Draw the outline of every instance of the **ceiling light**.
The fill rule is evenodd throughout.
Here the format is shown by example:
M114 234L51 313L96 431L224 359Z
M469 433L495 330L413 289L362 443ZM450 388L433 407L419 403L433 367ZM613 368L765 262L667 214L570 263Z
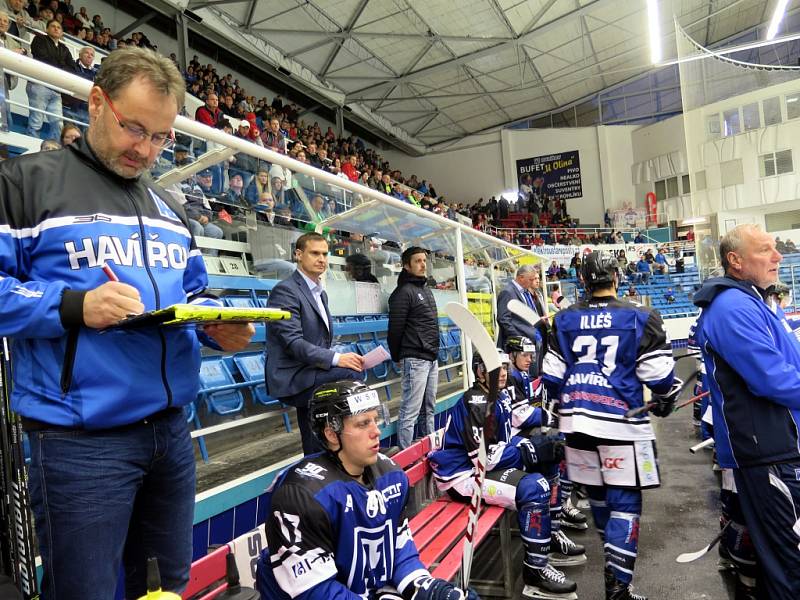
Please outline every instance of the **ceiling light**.
M776 35L779 27L784 17L789 0L778 0L777 4L767 31L766 38L768 40L772 40Z
M658 0L646 0L647 5L648 17L649 40L651 55L651 63L658 64L662 59L662 49L661 38L660 21L658 5Z

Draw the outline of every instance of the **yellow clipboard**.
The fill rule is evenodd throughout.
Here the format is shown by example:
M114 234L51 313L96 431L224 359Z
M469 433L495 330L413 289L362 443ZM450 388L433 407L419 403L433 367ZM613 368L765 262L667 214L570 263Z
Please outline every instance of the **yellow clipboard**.
M129 317L112 326L112 328L127 329L154 326L169 327L196 324L242 323L264 322L289 319L291 315L288 311L274 308L236 307L220 307L185 304L177 304L169 307Z

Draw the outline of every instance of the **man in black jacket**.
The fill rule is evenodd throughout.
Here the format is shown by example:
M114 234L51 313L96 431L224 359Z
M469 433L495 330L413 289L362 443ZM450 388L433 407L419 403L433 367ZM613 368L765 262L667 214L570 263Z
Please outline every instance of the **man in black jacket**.
M31 108L28 120L27 134L33 137L39 137L41 129L45 119L51 124L51 137L57 137L61 129L62 102L60 93L43 85L29 81L26 87L29 103ZM47 36L35 36L31 43L31 53L33 58L72 73L76 73L76 66L68 48L61 41L63 34L61 23L52 18L47 24Z
M420 421L423 435L431 434L434 429L434 414L438 377L437 358L439 347L438 313L436 303L431 290L425 287L426 280L427 250L413 246L404 251L401 257L403 268L398 277L398 285L389 298L388 346L393 360L402 364L402 397L398 426L398 445L403 449L412 443L415 422Z

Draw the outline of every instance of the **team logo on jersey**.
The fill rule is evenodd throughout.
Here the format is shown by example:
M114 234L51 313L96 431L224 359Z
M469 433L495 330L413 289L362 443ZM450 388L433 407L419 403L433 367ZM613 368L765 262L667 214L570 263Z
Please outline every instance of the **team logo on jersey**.
M383 525L373 528L355 527L353 537L353 548L351 565L347 587L357 594L381 588L388 580L392 570L392 561L394 544L393 535L393 525L391 520L387 520Z
M379 513L385 515L386 513L385 499L383 493L378 490L369 490L367 494L367 498L366 513L369 518L375 518Z
M401 483L397 483L386 486L382 491L384 499L387 503L392 500L401 496L401 491L402 487Z
M174 221L181 222L181 220L175 212L171 209L167 203L154 192L148 188L148 191L155 204L159 214L166 218Z
M424 302L424 298L423 294L418 292L418 298L419 300Z
M483 395L471 395L468 400L468 404L486 404L486 397Z
M130 236L126 239L108 235L99 235L96 239L89 237L64 242L64 249L67 253L70 269L75 270L94 267L107 263L117 265L143 267L145 263L152 268L159 267L185 270L188 260L188 249L183 245L176 243L166 243L156 239L140 240L138 233ZM143 256L143 245L145 250Z
M298 475L308 478L312 478L320 480L324 480L324 475L321 474L326 471L326 469L314 463L309 462L301 468L296 468L295 471Z

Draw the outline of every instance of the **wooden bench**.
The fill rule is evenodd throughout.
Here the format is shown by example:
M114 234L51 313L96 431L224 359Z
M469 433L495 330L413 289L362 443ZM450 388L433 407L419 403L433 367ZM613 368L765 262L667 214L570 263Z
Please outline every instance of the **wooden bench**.
M468 521L469 505L454 501L445 495L437 497L432 485L430 468L427 455L441 431L420 440L408 448L391 457L407 474L417 505L425 504L410 521L411 530L422 561L430 570L434 577L454 581L460 568L463 551L463 541ZM266 540L261 544L247 544L244 539L259 534L255 529L192 563L189 583L182 596L186 600L213 600L227 588L225 581L226 557L232 550L236 553L242 584L251 585L244 576L245 564L254 557L246 557L241 562L237 557L249 547L266 547ZM510 597L513 589L512 548L510 521L511 512L500 507L483 504L474 536L476 548L485 540L497 525L500 538L500 562L503 574L491 580L475 579L475 568L471 585L479 594Z

